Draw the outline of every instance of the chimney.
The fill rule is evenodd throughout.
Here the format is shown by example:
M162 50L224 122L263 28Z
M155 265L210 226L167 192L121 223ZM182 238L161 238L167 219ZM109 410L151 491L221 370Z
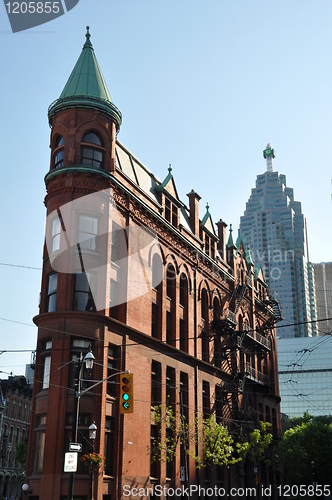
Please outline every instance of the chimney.
M222 259L226 262L226 230L227 224L221 219L215 224L217 225L219 241L218 244L218 248L221 254Z
M193 232L195 236L199 237L199 200L202 198L192 189L190 193L186 195L189 197L190 221L192 229Z

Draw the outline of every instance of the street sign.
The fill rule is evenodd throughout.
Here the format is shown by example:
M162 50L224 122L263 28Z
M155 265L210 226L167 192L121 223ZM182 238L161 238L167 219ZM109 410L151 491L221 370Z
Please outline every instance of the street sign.
M82 452L82 444L80 443L70 443L69 446L69 451Z
M77 465L78 453L76 452L66 452L65 455L64 472L76 472L77 470Z

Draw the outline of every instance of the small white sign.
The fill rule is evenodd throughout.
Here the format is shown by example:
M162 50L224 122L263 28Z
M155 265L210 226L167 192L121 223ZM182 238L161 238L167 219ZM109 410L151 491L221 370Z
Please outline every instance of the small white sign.
M185 470L185 466L180 466L180 478L181 482L185 482L185 475L186 477Z
M66 452L65 455L64 472L75 472L77 471L77 467L78 453L76 452Z
M70 443L69 446L69 451L82 452L82 444L80 443Z

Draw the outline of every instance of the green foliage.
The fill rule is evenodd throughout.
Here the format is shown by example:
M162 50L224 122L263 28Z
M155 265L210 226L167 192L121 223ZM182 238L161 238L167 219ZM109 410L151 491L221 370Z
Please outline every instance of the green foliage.
M320 484L329 484L331 479L332 471L331 465L332 461L332 428L331 417L313 417L306 413L302 420L301 424L288 429L283 435L281 447L282 456L284 464L285 484L311 484L313 480L313 474L310 462L315 461L315 479Z
M15 450L15 461L16 461L20 464L23 469L25 468L27 457L27 452L28 446L26 443L20 442L21 443L16 443Z
M270 444L272 443L273 437L271 433L267 431L270 430L272 426L270 422L264 422L260 421L260 429L255 429L250 435L250 440L248 452L250 455L260 463L267 467L271 464Z
M205 465L209 465L214 464L219 466L235 464L241 461L246 454L248 443L236 443L229 433L227 428L220 423L217 423L214 414L207 419L201 418L196 420L196 426L199 430L198 435L202 443L203 453L203 461L200 456L192 455L196 463L196 467L199 468Z
M208 465L228 465L237 463L244 459L249 448L249 443L245 443L235 442L231 435L229 434L228 429L221 424L217 423L214 415L205 420L203 417L196 418L192 427L190 429L184 417L176 416L171 406L158 405L153 408L152 417L152 424L158 427L158 435L151 442L151 447L148 447L148 452L151 456L151 462L155 461L168 462L173 460L177 453L178 449L178 444L181 440L187 442L187 454L193 458L198 468ZM197 441L199 448L203 450L203 456L198 455L192 450L196 450L195 442ZM189 443L192 443L191 450L189 448Z
M148 451L151 455L151 461L170 462L176 457L178 445L180 439L187 439L188 433L188 426L186 423L184 418L179 417L179 425L177 425L177 417L173 410L172 406L168 405L156 405L153 409L151 417L153 425L157 426L158 430L158 435L152 441L150 449L148 446Z

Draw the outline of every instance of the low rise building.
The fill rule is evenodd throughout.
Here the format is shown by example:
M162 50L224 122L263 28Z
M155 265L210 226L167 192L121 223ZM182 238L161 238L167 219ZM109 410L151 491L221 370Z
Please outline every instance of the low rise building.
M15 457L15 450L18 443L23 443L27 446L28 440L31 410L32 391L32 387L23 376L11 376L6 380L1 380L0 387L1 405L3 409L2 422L0 429L1 454L0 459L0 494L8 497L16 495L19 497L22 494L21 487L24 481L24 473L25 463L19 463Z

